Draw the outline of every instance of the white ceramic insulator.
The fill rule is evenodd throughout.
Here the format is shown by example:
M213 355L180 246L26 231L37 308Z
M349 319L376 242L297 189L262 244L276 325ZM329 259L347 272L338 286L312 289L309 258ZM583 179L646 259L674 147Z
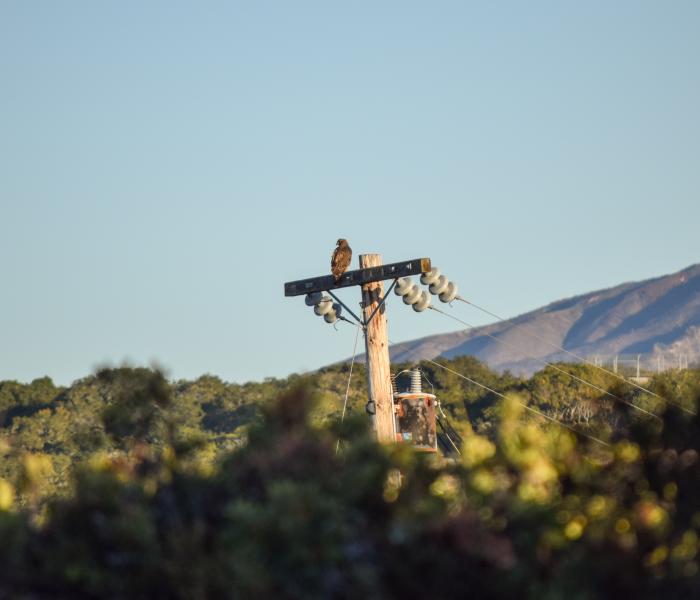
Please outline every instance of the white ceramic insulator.
M323 298L322 293L318 292L307 294L305 298L305 302L307 306L315 306L319 304Z
M431 302L431 297L429 293L425 291L422 291L420 299L412 306L413 310L417 312L422 312L430 306Z
M331 324L337 321L340 316L342 312L342 306L338 303L332 303L332 309L324 315L324 319L326 322Z
M421 295L421 290L418 286L414 284L410 291L406 294L403 298L404 303L408 305L413 304L417 302Z
M410 393L422 393L422 375L420 369L416 368L410 371Z
M434 283L430 285L429 289L431 294L438 295L444 292L447 288L450 282L444 275L441 275L438 280Z
M433 267L429 272L422 275L420 280L423 285L431 285L439 279L440 275L440 271L437 267Z
M322 316L327 314L333 310L333 303L331 298L325 297L315 306L314 311L317 316Z
M456 283L450 282L446 290L439 295L439 299L444 303L448 303L454 300L458 293L458 287Z
M410 278L399 278L395 287L394 286L394 291L397 296L402 296L406 294L414 285Z

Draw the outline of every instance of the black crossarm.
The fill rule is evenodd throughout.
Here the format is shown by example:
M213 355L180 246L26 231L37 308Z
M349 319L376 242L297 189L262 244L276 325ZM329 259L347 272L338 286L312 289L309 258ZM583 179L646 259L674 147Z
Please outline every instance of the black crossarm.
M376 267L354 270L345 272L337 284L332 275L328 275L284 283L284 296L294 296L316 292L320 292L385 280L422 274L431 271L431 262L429 258L416 259L383 265Z

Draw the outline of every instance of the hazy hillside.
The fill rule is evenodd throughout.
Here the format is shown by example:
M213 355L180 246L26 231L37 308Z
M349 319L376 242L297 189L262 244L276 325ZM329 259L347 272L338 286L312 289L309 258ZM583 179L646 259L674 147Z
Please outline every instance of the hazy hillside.
M696 264L677 273L640 282L627 283L608 289L554 302L544 307L514 318L511 323L498 323L453 333L432 336L392 346L393 361L411 361L440 356L451 357L473 355L487 363L491 368L529 374L541 368L544 360L571 360L570 356L555 350L546 341L586 357L600 355L604 360L616 355L646 354L648 359L664 353L669 361L682 352L691 364L700 358L700 264ZM486 334L498 337L501 343L489 338ZM455 313L465 317L465 312ZM534 333L541 341L529 334Z

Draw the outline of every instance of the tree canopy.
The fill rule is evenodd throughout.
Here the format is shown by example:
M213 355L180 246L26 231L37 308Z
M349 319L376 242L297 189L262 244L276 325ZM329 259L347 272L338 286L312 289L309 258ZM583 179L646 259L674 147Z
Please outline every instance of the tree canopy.
M461 454L449 459L414 451L404 444L377 446L362 410L365 401L364 374L358 371L351 387L349 416L341 425L338 418L348 366L339 365L308 376L237 385L206 375L193 382L169 382L159 371L128 367L104 370L63 389L44 379L27 384L0 382L4 418L0 436L0 596L18 598L180 598L241 597L325 598L462 597L467 593L491 598L530 597L534 598L693 597L700 594L699 549L700 436L698 371L669 373L652 382L652 391L668 400L602 377L595 384L630 403L652 403L660 418L647 417L601 393L592 393L566 380L560 370L545 370L528 381L493 373L472 359L457 359L449 367L485 382L504 397L483 390L477 391L426 366L426 374L462 434ZM532 407L599 438L601 443L540 418L525 407ZM566 400L591 404L589 417L566 411ZM593 378L584 367L560 367Z

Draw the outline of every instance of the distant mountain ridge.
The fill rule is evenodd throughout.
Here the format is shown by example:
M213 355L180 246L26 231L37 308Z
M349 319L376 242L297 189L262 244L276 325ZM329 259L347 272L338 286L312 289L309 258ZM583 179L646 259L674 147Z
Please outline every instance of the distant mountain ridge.
M514 373L528 375L542 368L544 361L572 360L570 356L553 348L552 343L583 357L633 354L656 355L682 353L690 363L700 360L700 264L695 264L676 273L639 282L632 282L554 302L543 307L510 319L511 323L501 322L452 333L431 336L391 346L391 357L394 362L414 361L441 356L451 358L463 355L473 355L500 372L507 369ZM463 311L454 314L468 320ZM497 337L501 343L489 338L486 334Z

